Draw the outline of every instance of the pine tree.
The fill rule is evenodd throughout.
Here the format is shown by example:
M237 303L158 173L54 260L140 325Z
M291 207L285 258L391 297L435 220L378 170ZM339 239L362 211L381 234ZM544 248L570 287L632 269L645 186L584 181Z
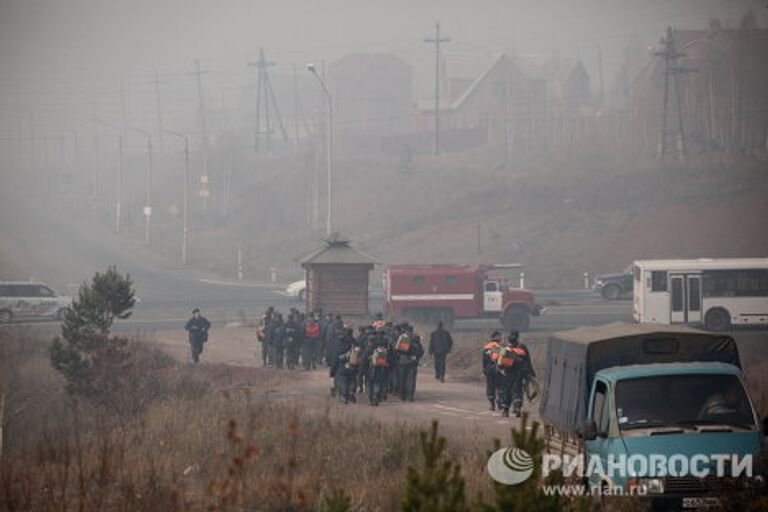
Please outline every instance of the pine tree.
M322 512L349 512L350 508L350 499L344 491L340 489L335 489L331 494L325 497L321 509Z
M126 338L111 337L110 330L115 320L129 318L135 302L133 285L129 275L121 276L115 267L110 267L105 273L95 273L91 283L82 283L78 296L67 310L61 329L61 336L54 339L50 348L50 363L67 381L67 388L71 393L82 396L100 405L119 410L113 399L125 383L121 382L120 368L129 357Z
M494 482L494 487L496 495L495 503L486 503L481 500L478 506L479 512L555 512L565 510L589 510L592 506L587 500L576 500L572 502L568 502L556 495L548 496L542 490L542 486L554 486L564 484L563 474L558 471L550 472L542 482L541 475L541 466L542 456L545 450L545 440L539 436L540 423L535 420L528 429L528 415L524 412L520 427L511 429L512 446L525 451L534 461L533 472L530 478L520 484L510 485ZM494 450L489 455L501 448L501 442L497 439L494 443Z
M420 432L421 449L423 458L423 467L417 469L412 466L408 466L406 478L406 491L400 507L402 512L469 512L465 496L465 482L461 472L461 467L454 460L445 458L444 454L446 443L446 439L438 434L438 421L433 421L430 432Z

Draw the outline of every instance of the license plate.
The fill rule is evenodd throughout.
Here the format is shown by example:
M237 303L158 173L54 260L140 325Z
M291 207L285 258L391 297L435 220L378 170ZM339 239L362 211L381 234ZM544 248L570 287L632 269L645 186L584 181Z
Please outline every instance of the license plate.
M690 497L682 499L682 507L685 509L705 509L719 507L720 505L720 500L715 497Z

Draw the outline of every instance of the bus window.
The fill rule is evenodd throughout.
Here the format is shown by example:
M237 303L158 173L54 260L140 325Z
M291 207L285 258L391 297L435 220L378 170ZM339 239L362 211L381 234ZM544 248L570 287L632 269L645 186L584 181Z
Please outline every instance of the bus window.
M688 311L701 311L701 282L700 278L696 277L694 278L689 278L688 284L689 286L689 304Z
M651 291L656 292L667 291L667 271L651 271Z
M762 270L715 270L713 271L705 271L703 275L703 291L704 297L751 297L768 296L768 271Z

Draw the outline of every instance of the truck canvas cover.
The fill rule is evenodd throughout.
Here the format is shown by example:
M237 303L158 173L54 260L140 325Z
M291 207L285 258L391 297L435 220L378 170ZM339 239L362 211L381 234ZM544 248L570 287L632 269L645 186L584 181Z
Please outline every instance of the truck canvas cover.
M586 416L587 402L595 374L602 369L620 366L689 362L720 362L734 365L741 368L736 343L730 336L669 325L612 323L595 327L585 327L553 334L548 343L545 382L540 404L540 415L555 426L572 431L580 431Z

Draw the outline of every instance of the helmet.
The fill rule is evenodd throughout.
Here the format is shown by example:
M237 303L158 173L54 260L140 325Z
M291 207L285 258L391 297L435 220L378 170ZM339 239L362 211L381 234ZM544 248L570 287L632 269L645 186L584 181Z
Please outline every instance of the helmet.
M512 344L520 342L519 341L519 339L520 335L518 331L514 330L512 332L511 330L507 338L507 341Z
M502 336L501 332L497 330L495 330L490 334L490 338L491 340L500 341L502 337Z

